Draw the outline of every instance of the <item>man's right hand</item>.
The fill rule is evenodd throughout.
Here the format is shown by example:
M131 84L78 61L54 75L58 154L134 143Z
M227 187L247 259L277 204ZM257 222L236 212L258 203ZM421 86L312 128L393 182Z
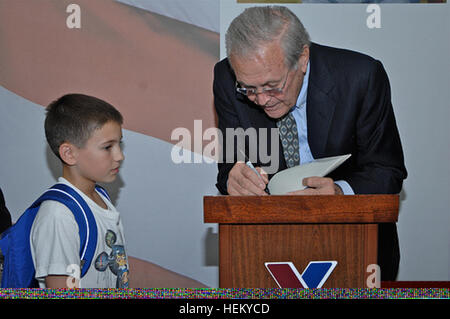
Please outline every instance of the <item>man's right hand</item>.
M228 177L227 188L229 195L258 195L262 196L264 195L269 195L264 191L268 182L268 177L266 173L259 167L255 169L260 173L261 177L260 177L249 167L243 162L238 161L233 167L230 171Z

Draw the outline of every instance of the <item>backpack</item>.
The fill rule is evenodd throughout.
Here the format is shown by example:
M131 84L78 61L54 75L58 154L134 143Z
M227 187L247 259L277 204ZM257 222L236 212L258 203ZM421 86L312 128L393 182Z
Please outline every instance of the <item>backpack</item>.
M95 252L97 241L97 227L95 219L91 210L83 198L71 187L65 184L58 183L53 186L43 193L21 216L14 225L1 234L0 245L0 250L4 257L4 265L1 286L3 288L29 288L38 287L38 283L35 278L35 269L31 254L30 239L31 229L41 203L47 200L55 200L67 206L73 214L78 225L80 238L80 252L81 268L80 279L84 276L89 268ZM96 184L96 189L109 200L109 196L104 189Z

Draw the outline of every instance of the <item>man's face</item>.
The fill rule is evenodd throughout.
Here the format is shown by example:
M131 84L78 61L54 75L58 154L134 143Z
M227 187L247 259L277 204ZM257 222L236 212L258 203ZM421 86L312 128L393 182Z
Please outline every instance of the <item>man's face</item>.
M252 88L257 89L257 93L248 95L249 100L262 107L267 115L272 118L277 119L288 113L291 107L295 105L298 96L303 83L303 79L306 72L309 59L309 49L306 45L299 59L297 68L293 68L289 69L285 64L285 60L284 53L277 40L264 46L252 55L247 55L244 57L233 55L229 57L230 61L235 73L237 83L244 88ZM275 88L283 88L282 93L273 96L263 92L263 89L272 89Z

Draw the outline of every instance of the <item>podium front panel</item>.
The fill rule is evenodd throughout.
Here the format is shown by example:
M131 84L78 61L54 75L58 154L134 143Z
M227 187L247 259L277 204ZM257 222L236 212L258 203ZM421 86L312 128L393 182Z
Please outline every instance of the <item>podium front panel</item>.
M366 287L368 265L377 263L377 224L219 224L219 285L223 288L269 288L278 286L265 267L265 262L292 262L301 274L310 261L337 261L337 265L322 288L362 288Z

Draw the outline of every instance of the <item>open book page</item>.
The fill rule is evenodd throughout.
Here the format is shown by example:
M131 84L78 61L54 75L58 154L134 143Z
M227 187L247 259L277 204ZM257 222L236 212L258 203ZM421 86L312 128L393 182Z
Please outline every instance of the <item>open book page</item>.
M352 155L350 154L325 158L315 160L312 162L289 168L279 172L273 176L268 185L268 189L271 195L283 195L289 192L294 191L301 190L306 187L301 184L304 178L313 176L324 177L335 169L348 159Z

